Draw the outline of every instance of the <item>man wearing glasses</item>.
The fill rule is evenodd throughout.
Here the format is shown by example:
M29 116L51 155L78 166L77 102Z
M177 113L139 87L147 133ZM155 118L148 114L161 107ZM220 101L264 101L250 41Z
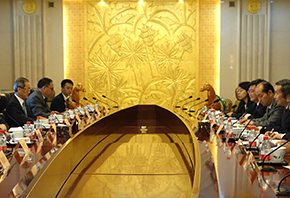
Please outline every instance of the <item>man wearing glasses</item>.
M257 79L250 82L248 90L248 93L251 101L254 102L252 109L248 109L247 113L244 117L244 118L249 119L256 118L262 118L266 111L266 107L260 104L259 100L256 94L255 95L255 90L257 85L262 82L265 82L265 80L261 79Z
M27 100L27 103L32 111L32 112L35 117L40 116L47 118L49 117L51 111L50 110L46 102L48 97L52 94L54 87L53 81L50 79L45 77L41 79L40 79L37 85L38 89L31 94L30 95Z
M285 107L278 105L274 98L275 94L275 92L273 86L268 82L262 82L257 85L257 86L255 90L255 93L258 97L260 104L267 107L266 112L263 117L259 118L252 119L252 121L248 120L245 124L247 124L247 122L250 122L249 127L252 125L257 126L261 126L263 127L273 125L278 125L280 124L282 115L285 108Z
M35 118L32 113L25 100L27 99L30 93L30 84L29 80L23 77L19 77L15 82L14 85L14 89L15 93L10 99L6 107L6 119L10 127L15 127L22 126L28 121L32 122L36 119Z

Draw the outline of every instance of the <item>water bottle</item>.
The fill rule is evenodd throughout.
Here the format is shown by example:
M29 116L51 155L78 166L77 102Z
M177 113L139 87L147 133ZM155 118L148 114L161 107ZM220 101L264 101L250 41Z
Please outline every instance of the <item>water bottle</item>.
M228 119L228 122L226 128L226 132L225 136L228 137L232 136L233 134L233 126L231 120L232 119Z
M63 112L64 119L66 119L70 120L70 114L68 109L67 107L64 113Z
M51 124L55 123L54 114L52 111L50 115L48 118L49 125L50 124Z
M87 112L89 112L90 109L87 102L86 105L84 107L85 112L89 111Z
M31 126L33 126L30 124L32 123L28 121L26 124L27 127L25 127L25 137L27 137L31 140L33 140L33 133L32 135L33 131L33 130Z
M79 110L79 106L77 104L76 107L73 111L75 115L78 114L80 114Z
M99 109L99 102L97 100L95 104L95 109Z
M270 147L269 138L268 136L264 136L263 138L263 142L261 146L260 157L261 160L264 160L265 156L270 152ZM270 155L266 157L265 161L270 161Z
M202 108L203 115L204 117L207 113L207 107L205 103L204 106Z
M6 137L4 131L5 130L0 130L0 151L6 152L7 150Z
M213 107L210 109L209 120L212 124L213 123L215 122L215 110Z
M217 128L219 129L220 126L223 125L224 119L222 114L219 114L217 121Z
M37 116L36 120L34 121L35 129L41 129L42 128L41 125L40 116Z
M252 143L252 142L255 138L257 134L256 135L255 129L256 127L255 126L251 126L251 128L250 132L248 136L248 146L252 145L250 146L252 147L256 147L257 145L257 139L256 141Z

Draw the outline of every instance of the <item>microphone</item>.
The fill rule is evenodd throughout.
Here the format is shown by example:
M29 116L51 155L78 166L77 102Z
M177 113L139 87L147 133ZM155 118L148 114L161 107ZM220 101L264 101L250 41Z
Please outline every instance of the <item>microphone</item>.
M72 99L72 101L82 106L84 106L84 105L78 102L74 99Z
M199 97L196 99L183 104L182 106L182 110L187 110L187 108L184 108L185 105L190 103L196 101L200 100L200 97Z
M240 133L238 138L239 140L241 136L244 131L252 120L254 118L251 118L248 123L247 123L243 129Z
M104 95L101 96L117 104L117 106L113 106L113 108L119 108L119 105L117 101L116 103L116 101L109 98Z
M261 171L267 172L276 171L274 172L278 171L273 167L264 168L264 163L266 158L271 154L283 146L290 141L290 139L288 140L276 148L266 155L265 156L262 162L262 166L261 164L262 168Z
M216 103L220 101L220 99L217 99L211 103L209 107L209 108L213 107Z
M95 103L89 100L85 97L83 97L83 99L91 103L91 104L95 104Z
M109 107L108 110L110 110L110 105L100 100L95 97L92 98L95 100L97 100L102 103L108 106Z
M286 175L286 176L282 178L277 187L276 194L278 196L288 196L290 195L290 191L289 187L283 186L285 187L281 187L283 191L280 191L280 188L281 184L283 181L284 180L288 177L290 176L290 174Z
M216 100L209 104L209 108L211 108L211 105L212 107L215 103L219 102L220 99L216 99ZM197 114L199 110L203 108L204 107L202 107L198 109L197 112Z
M204 102L206 102L210 99L207 99L203 101L193 105L189 108L189 112L196 112L193 110L191 110L191 108L200 104Z
M189 97L182 100L176 103L175 108L180 108L180 106L177 106L177 104L182 102L188 99L192 98L192 96L189 96Z
M248 146L249 148L250 151L251 149L251 147L252 145L261 134L260 132L252 141L250 145ZM265 128L265 127L264 126L264 128ZM257 144L257 146L258 146L258 145Z

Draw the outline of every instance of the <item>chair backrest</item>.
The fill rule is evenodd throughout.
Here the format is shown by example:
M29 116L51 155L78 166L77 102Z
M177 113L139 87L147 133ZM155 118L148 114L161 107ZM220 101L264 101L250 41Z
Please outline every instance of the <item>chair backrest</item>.
M5 94L2 93L1 95L0 104L0 113L4 113L3 112L6 107L8 102Z

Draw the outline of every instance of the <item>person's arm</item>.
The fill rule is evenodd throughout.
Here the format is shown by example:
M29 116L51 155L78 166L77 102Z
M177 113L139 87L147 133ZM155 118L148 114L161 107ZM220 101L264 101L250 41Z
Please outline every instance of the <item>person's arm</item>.
M1 114L0 116L0 128L6 132L8 131L9 127L5 120L3 118Z
M36 97L34 97L30 99L29 103L29 107L30 107L32 112L35 117L40 116L48 118L50 114L51 113L47 113L49 109L48 110L44 103L43 105L41 99L42 98Z
M28 117L24 114L22 109L18 108L16 105L10 104L12 105L7 106L6 111L9 116L14 120L11 121L18 122L15 124L22 126L28 121L32 122L35 120L32 118Z
M253 125L258 126L263 126L274 125L278 125L280 123L283 111L284 111L284 107L280 106L275 106L272 112L271 113L270 117L267 120L267 116L265 112L265 114L262 118L254 119L253 120Z

